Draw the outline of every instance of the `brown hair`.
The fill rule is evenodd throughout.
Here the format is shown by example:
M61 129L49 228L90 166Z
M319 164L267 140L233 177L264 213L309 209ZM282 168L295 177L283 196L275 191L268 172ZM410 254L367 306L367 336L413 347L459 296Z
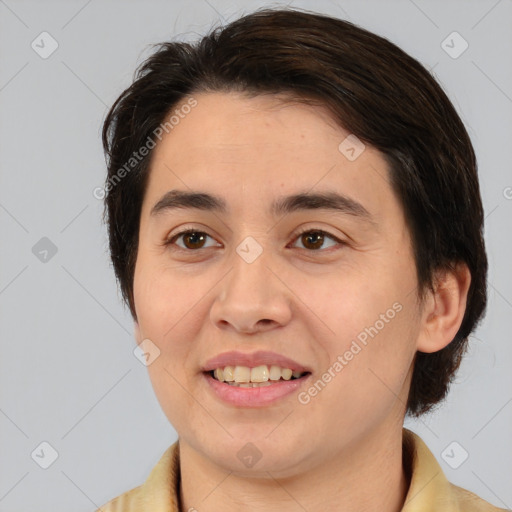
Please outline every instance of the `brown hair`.
M365 143L380 150L389 164L391 184L402 204L413 242L419 287L417 296L423 299L425 290L433 288L436 270L453 267L456 262L466 262L472 276L465 314L458 333L449 345L435 354L417 353L407 407L408 413L419 416L444 398L467 345L467 339L482 317L486 306L487 259L483 237L483 215L474 150L464 125L447 96L428 71L417 61L388 40L346 21L323 15L291 9L262 9L212 31L196 43L166 42L159 44L154 52L137 70L132 85L121 94L108 113L103 128L103 142L108 164L108 175L106 180L105 215L108 225L111 257L123 296L134 318L133 279L138 246L138 230L151 153L139 160L133 160L134 151L146 144L173 108L190 94L205 91L218 92L241 91L251 95L266 93L283 93L309 101L317 101L328 108L342 126Z

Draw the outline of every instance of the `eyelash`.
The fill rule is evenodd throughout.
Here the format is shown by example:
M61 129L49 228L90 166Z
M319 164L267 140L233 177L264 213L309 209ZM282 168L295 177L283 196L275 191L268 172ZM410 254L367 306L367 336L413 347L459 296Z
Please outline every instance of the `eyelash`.
M305 228L295 235L293 241L298 240L303 234L310 233L320 234L336 242L340 245L347 245L347 244L330 233L321 229ZM195 229L186 229L177 233L163 243L166 246L172 246L176 240L182 236L189 234L200 234L205 235L213 239L213 237L206 232ZM179 250L187 252L197 252L203 249L209 249L210 247L195 249L190 249L177 246L172 250ZM321 252L326 251L321 249L314 249L308 250L306 247L304 250L311 252Z

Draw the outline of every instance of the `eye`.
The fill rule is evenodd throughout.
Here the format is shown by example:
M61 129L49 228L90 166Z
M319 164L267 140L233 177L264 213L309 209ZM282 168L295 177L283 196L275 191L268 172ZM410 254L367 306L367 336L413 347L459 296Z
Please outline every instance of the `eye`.
M209 246L204 245L206 239L211 237L207 233L192 229L188 229L180 232L176 234L171 238L165 242L165 245L173 245L177 239L183 237L184 246L177 244L180 249L186 250L190 250L201 249Z
M188 229L175 234L165 242L166 246L176 245L179 249L192 251L212 247L205 245L206 240L212 237L206 233L198 230ZM334 242L331 246L338 244L344 245L344 242L333 235L323 230L317 229L306 229L297 234L294 240L301 240L305 248L314 251L320 250L324 244L326 239L330 239ZM183 245L177 244L176 241L183 238Z
M302 231L297 235L296 240L301 240L306 247L306 249L310 249L314 251L321 249L324 242L326 238L333 240L335 243L330 246L336 245L336 242L343 245L345 243L340 240L333 235L325 231L317 229L307 229Z

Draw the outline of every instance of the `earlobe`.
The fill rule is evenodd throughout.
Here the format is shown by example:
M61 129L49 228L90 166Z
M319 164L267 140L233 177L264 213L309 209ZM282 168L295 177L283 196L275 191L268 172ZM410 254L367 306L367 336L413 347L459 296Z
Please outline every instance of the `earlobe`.
M471 274L466 264L461 262L450 268L439 270L436 276L435 285L435 292L429 292L422 314L421 323L421 328L417 343L417 351L429 353L437 352L447 346L454 338L461 325L465 313L468 293L471 281Z

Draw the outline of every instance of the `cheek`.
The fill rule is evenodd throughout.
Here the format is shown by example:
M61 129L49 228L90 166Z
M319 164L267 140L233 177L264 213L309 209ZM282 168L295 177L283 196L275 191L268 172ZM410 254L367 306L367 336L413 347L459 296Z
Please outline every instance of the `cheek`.
M397 301L390 306L386 304L374 311L374 316L365 315L366 321L358 325L351 324L351 332L337 348L336 360L341 361L342 369L340 373L343 378L338 381L338 391L349 400L383 412L398 400L405 403L406 398L403 394L407 389L406 383L415 352L415 331L417 327L414 322L414 313L409 304L402 303Z
M142 256L137 263L134 278L134 297L137 316L143 334L147 337L152 337L163 343L173 332L180 323L194 313L194 306L199 300L198 296L204 295L205 289L200 290L194 285L194 281L191 277L178 272L174 269L164 265L156 258L146 260Z
M411 284L398 282L385 276L393 275L393 271L374 264L365 270L344 267L331 273L306 279L298 274L293 276L289 273L289 281L292 285L294 292L304 305L303 311L308 314L301 315L301 320L310 317L312 332L318 332L318 340L323 340L330 345L329 353L334 356L349 348L351 341L356 339L363 343L375 336L396 328L401 329L403 319L406 315L405 311L411 311L411 306L404 303ZM313 323L317 327L313 331Z
M414 293L410 293L412 281L383 278L369 272L364 275L333 277L321 286L309 287L307 291L308 302L317 316L315 324L325 326L315 339L315 344L325 352L324 365L317 377L320 381L311 391L311 411L317 410L318 414L328 410L337 415L337 424L353 424L363 420L368 415L378 418L388 412L406 387L408 375L415 352L415 341L419 327ZM305 289L299 293L307 293Z
M134 296L137 316L141 339L149 339L158 347L159 356L147 369L157 397L166 413L173 410L181 411L186 407L187 397L183 395L183 386L188 387L187 380L190 376L186 369L192 368L195 363L191 364L191 358L194 348L194 341L201 324L197 317L201 305L190 288L190 280L173 274L155 262L148 264L141 258L134 276Z
M194 353L194 341L201 324L199 319L201 304L197 295L190 286L191 280L161 266L157 261L147 262L141 259L136 270L134 278L134 296L140 335L144 339L149 339L158 347L159 355L147 368L154 392L163 410L171 424L180 432L188 427L188 412L194 410L197 406L191 393L185 390L193 389L193 381L195 377L190 370L197 364L191 360Z

